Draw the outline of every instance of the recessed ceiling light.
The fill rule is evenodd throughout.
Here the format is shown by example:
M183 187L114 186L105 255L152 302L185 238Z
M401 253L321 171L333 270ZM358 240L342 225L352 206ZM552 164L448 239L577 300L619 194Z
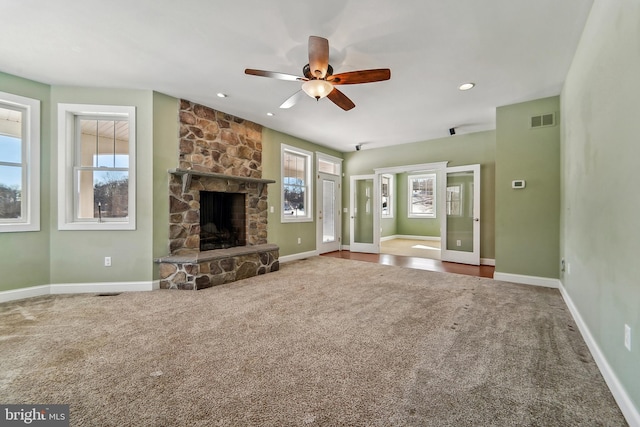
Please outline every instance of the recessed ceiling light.
M221 98L226 98L227 96L226 94L219 92L221 93L217 93L217 96Z
M464 91L471 89L475 86L475 83L468 82L470 83L465 83L459 86L459 90Z
M267 116L274 116L274 113L270 112L269 112L265 114L267 114Z

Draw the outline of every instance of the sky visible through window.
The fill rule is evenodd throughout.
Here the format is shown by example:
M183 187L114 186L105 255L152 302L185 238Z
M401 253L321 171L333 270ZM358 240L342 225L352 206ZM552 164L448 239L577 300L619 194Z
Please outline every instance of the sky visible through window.
M0 162L21 163L22 159L21 143L21 139L4 135L0 135ZM22 179L20 167L6 166L0 166L0 183L11 188L20 188Z

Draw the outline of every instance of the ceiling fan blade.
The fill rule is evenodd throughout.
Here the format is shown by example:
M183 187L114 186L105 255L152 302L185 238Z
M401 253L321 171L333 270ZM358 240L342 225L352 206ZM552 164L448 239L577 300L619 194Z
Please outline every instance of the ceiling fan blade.
M328 98L337 105L344 110L347 111L355 107L355 104L343 93L336 88L334 88L327 97Z
M368 83L389 80L391 75L390 69L373 69L369 70L363 70L341 73L327 77L327 80L336 85Z
M329 62L329 43L327 39L316 36L310 36L308 46L310 73L316 78L321 79L325 77L326 75Z
M267 71L252 69L245 69L245 74L266 77L290 81L306 81L306 78L289 74L277 72Z
M305 94L303 90L299 90L281 104L279 108L283 109L287 109L290 108L296 104Z

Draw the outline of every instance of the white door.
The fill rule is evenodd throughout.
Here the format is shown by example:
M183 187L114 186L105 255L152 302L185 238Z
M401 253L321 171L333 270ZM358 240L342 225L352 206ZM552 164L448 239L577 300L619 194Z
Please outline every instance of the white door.
M341 178L338 176L319 172L317 184L317 235L316 240L318 253L320 254L339 250L341 245L341 194L340 184Z
M446 168L444 185L440 187L445 196L445 202L440 211L440 217L443 218L441 237L441 259L445 261L476 265L480 265L480 164Z
M356 252L379 253L379 239L375 234L375 210L377 205L377 186L375 180L375 175L356 175L351 176L350 187L350 251Z

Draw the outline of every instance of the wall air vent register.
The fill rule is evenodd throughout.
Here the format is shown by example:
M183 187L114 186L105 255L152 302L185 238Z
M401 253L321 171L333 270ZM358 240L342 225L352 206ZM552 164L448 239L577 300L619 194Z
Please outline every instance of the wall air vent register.
M550 127L555 125L555 114L553 113L541 114L543 115L532 116L530 119L530 128Z

